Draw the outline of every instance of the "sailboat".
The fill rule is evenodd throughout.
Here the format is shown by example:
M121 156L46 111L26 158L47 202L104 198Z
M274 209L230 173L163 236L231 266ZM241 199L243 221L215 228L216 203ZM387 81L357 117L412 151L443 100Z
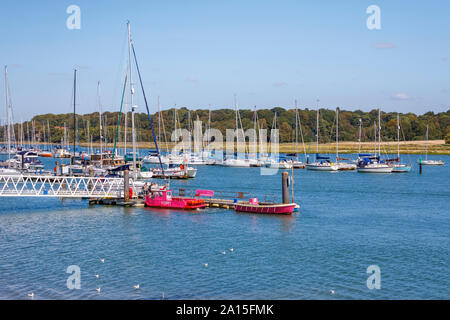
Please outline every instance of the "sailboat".
M149 164L158 164L161 158L161 162L164 163L168 164L170 162L169 161L168 157L161 155L163 154L158 154L152 151L149 151L147 155L143 157L143 162ZM158 107L158 132L157 141L160 145L161 143L161 125L162 123L164 129L164 119L162 119L162 115L160 103L160 99L159 95L157 101ZM167 144L165 132L165 128L164 130L164 135L166 147L167 150Z
M361 173L392 173L393 167L388 165L380 159L381 155L381 112L379 108L378 119L378 154L370 155L359 155L363 157L359 159L357 167L357 171ZM376 145L376 133L375 135L375 147Z
M356 170L356 164L353 163L343 162L339 160L347 160L349 159L344 159L339 157L339 150L338 146L339 146L338 140L339 142L338 136L339 138L339 111L337 107L336 112L336 164L338 168L339 171L343 171Z
M335 164L331 162L330 157L322 156L319 155L319 108L317 108L316 125L316 143L317 147L316 152L316 161L312 163L307 163L305 166L307 170L322 171L337 171L339 167Z
M6 154L8 154L8 158L10 159L11 157L17 153L17 148L12 146L12 140L16 140L11 136L14 135L13 118L12 114L11 101L9 97L9 93L8 78L7 66L4 67L5 84L5 88L6 110L7 132L7 141Z
M429 127L427 124L426 135L426 158L427 159L423 160L421 158L417 161L419 164L426 165L444 165L444 162L441 160L429 160L428 157L428 133Z
M397 157L397 163L393 165L393 169L392 172L395 173L403 173L410 172L411 170L411 166L407 164L401 164L400 161L400 121L399 114L397 114L397 140L398 144Z
M293 156L296 158L289 161L294 169L304 169L305 167L305 163L301 161L299 161L298 138L298 128L300 125L300 130L305 157L306 159L306 151L304 143L303 135L302 130L297 104L297 100L295 100L295 130L295 139L296 151L294 155L290 154L286 155L289 156Z
M250 161L248 161L248 159L243 158L239 158L236 152L236 158L232 157L229 157L222 161L223 162L219 165L230 167L250 167ZM234 99L235 109L235 128L238 136L240 131L240 129L239 131L238 118L240 117L237 104L236 97L235 95ZM243 138L243 143L245 143L245 141ZM243 133L243 128L242 130L242 135ZM239 137L238 140L239 142Z
M278 161L274 160L276 159L270 158L266 161L265 165L266 167L282 169L292 169L293 165L291 161L288 161L284 159ZM275 130L277 129L277 114L275 111L272 128Z

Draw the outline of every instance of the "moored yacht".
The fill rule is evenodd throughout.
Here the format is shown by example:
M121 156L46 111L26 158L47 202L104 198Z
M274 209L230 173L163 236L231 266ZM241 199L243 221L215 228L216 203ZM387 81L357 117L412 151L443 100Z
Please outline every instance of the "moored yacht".
M304 165L307 170L322 171L336 171L338 170L338 166L332 162L331 163L330 157L321 156L318 154L316 154L316 161L312 163L308 163Z
M360 159L358 163L357 170L357 171L361 173L391 173L393 169L393 167L386 164L385 162L381 161L379 156L375 155L359 155L364 157Z

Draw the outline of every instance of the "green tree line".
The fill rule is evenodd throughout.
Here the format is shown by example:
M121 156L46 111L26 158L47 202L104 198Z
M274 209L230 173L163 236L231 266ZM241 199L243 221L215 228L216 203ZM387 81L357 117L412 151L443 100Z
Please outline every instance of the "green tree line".
M20 141L21 136L25 142L33 139L37 142L50 142L54 144L60 144L63 139L65 126L69 144L73 143L74 115L69 114L46 114L34 116L32 120L19 124L15 124L13 135L16 141ZM439 113L428 112L420 116L412 113L400 114L401 130L401 140L425 140L427 124L429 128L429 139L448 139L450 132L450 110ZM360 118L362 122L362 134L361 141L374 141L374 124L378 119L378 110L372 110L368 112L339 110L339 141L358 141ZM257 114L260 128L265 129L272 129L275 113L277 116L277 127L280 131L280 142L295 142L295 109L277 108L257 110ZM99 142L100 136L100 119L98 111L90 114L76 115L75 126L77 130L76 143ZM319 124L320 143L325 143L335 141L336 119L336 110L320 109ZM192 110L185 108L180 108L176 110L177 116L177 128L183 128L188 129L190 117L190 125L192 130L194 122L197 118L202 121L204 131L208 124L209 110L200 109ZM233 109L211 110L211 128L219 129L225 137L225 129L235 129L235 113ZM164 141L164 130L168 141L175 126L174 118L176 109L161 111L161 120L163 124L159 130L159 113L151 115L156 136L161 130L161 141ZM316 110L299 109L299 117L305 142L315 141L316 123ZM397 134L397 113L381 113L382 139L386 141L396 140ZM147 114L143 113L135 113L135 123L138 142L152 142L153 138ZM119 112L106 112L102 114L103 136L105 136L105 127L107 140L110 144L115 138ZM242 125L245 130L254 127L254 110L239 110ZM122 115L118 138L119 142L124 142L124 131L125 115ZM131 141L131 113L127 114L127 141ZM0 131L1 141L7 141L7 127L3 126ZM298 128L298 138L301 142L300 128Z

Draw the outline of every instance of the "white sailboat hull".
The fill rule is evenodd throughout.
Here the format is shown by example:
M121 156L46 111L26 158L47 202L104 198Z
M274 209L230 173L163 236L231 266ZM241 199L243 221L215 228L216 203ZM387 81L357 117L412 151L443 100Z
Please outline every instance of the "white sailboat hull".
M338 169L339 168L335 165L327 164L316 163L312 163L310 164L306 164L305 167L307 170L320 171L337 171Z
M444 165L444 162L441 160L424 160L420 161L419 159L418 164L422 163L420 164L425 165Z
M395 173L403 173L410 172L411 170L411 166L404 164L400 164L398 165L394 165L392 172Z
M243 159L227 159L221 163L221 166L232 167L250 167L250 162Z
M338 168L338 170L342 171L349 170L356 170L356 164L352 163L345 163L341 162L341 163L336 164Z
M385 166L368 166L361 168L357 168L357 171L361 173L391 173L393 169L393 167Z

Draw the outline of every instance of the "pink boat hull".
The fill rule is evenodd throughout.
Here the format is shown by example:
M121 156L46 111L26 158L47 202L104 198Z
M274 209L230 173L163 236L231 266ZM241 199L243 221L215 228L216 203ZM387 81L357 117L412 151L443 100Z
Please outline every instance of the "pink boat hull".
M265 214L282 214L287 215L292 214L296 206L296 204L286 204L268 205L264 205L242 204L235 204L235 211L242 212L256 213Z

